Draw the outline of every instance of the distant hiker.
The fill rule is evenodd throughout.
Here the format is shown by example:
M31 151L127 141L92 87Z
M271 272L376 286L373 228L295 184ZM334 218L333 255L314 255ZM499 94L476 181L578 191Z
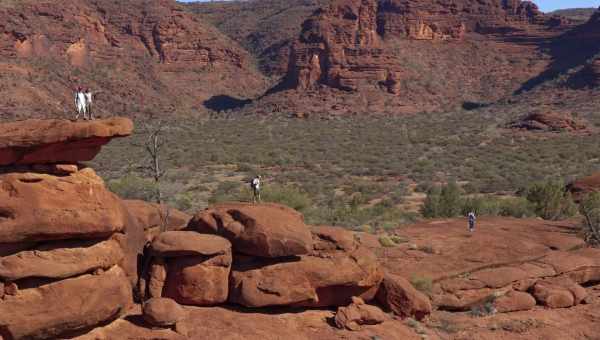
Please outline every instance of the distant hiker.
M83 114L83 119L87 121L87 110L86 97L81 87L78 87L75 94L75 103L77 111L77 115L76 115L75 119L78 120L80 114Z
M250 181L250 185L253 191L253 202L260 202L261 198L260 197L260 188L261 176L259 175L255 177Z
M90 89L88 88L84 93L86 101L85 100L86 106L86 110L88 113L90 120L92 120L94 119L92 109L92 93Z
M469 231L472 232L474 231L476 218L475 214L472 210L471 212L469 212L467 216L468 220L469 227Z

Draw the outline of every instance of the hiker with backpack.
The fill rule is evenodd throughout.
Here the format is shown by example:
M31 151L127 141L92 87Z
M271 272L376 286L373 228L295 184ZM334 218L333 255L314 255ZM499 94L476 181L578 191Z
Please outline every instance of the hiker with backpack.
M474 212L472 211L468 213L467 218L468 218L469 232L473 232L475 228L476 217Z

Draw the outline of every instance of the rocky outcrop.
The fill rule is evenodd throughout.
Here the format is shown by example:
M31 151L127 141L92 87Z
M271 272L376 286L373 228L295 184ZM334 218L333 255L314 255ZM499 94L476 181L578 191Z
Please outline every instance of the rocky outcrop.
M6 296L0 303L0 324L1 334L9 339L35 338L40 339L55 338L66 333L84 330L114 319L124 314L132 302L131 288L123 270L116 266L104 273L97 275L85 275L20 291L15 296Z
M305 90L322 85L348 91L356 91L369 88L378 88L395 95L400 93L399 82L402 76L404 65L395 57L393 52L383 40L388 38L435 41L454 41L464 39L467 32L491 33L516 25L524 25L544 22L543 15L532 2L489 0L476 2L447 0L435 2L428 2L408 0L335 0L328 8L318 11L304 23L300 37L293 47L288 76L288 80L294 88Z
M517 265L500 266L496 268L486 269L474 272L467 278L456 278L440 281L439 290L433 297L433 304L441 309L463 311L470 310L484 306L493 307L496 312L509 312L532 309L537 303L551 308L562 308L575 306L583 301L587 294L585 289L581 286L600 279L600 253L597 249L588 248L570 252L557 251L543 257Z
M347 252L343 251L305 255L295 258L284 258L274 261L255 258L239 261L233 266L230 282L231 289L229 301L249 307L282 306L286 305L320 307L331 306L344 306L350 303L352 296L360 297L369 302L374 298L383 276L381 269L374 255L364 247L360 247L355 250Z
M185 228L192 217L185 213L164 204L160 205L139 200L124 200L123 202L128 211L136 220L138 225L142 227L147 241L150 242L162 231L167 231L180 230Z
M85 169L66 177L58 177L44 174L28 173L9 173L0 176L0 243L13 243L35 241L75 239L91 239L107 237L114 233L124 231L127 222L124 208L119 198L106 189L103 182L92 169Z
M115 138L129 136L133 130L133 122L126 118L113 118L89 122L77 122L62 120L31 120L0 124L0 166L9 165L59 163L74 163L91 160L99 153L102 146Z
M112 240L100 241L95 240L87 241L76 240L72 241L55 242L39 246L34 250L28 250L0 258L0 279L7 281L15 281L31 277L57 279L67 278L101 269L107 270L122 260L124 255L122 249L117 241Z
M432 312L432 307L428 297L414 288L409 281L399 276L390 274L386 274L384 278L377 294L377 300L383 307L397 315L404 318L408 317L412 317L420 321Z
M590 193L600 191L600 172L598 172L586 177L581 178L576 180L572 182L567 185L567 189L572 195L575 201L581 201L584 197Z
M173 300L166 298L152 298L144 303L143 308L143 314L144 320L153 326L164 327L172 326L185 317L185 310Z
M587 131L587 125L583 120L574 118L571 114L554 112L535 112L509 124L509 128L518 129L523 129L533 131L565 132Z
M89 329L123 316L133 302L132 285L137 275L137 255L128 248L136 228L120 199L105 188L104 183L91 168L81 168L75 162L92 159L101 147L112 138L130 134L132 129L131 120L115 118L111 120L79 123L52 120L46 121L34 120L0 125L2 162L0 166L0 279L3 287L3 298L0 302L0 334L7 339L36 338L54 338Z
M354 297L352 299L352 304L346 307L339 307L334 320L337 327L341 329L347 329L353 331L359 330L362 325L374 325L382 323L389 318L387 316L382 310L375 306L365 304L364 300Z
M163 297L168 297L182 304L203 306L216 305L226 301L229 293L229 275L232 261L231 244L227 239L218 236L202 234L192 231L171 231L162 233L153 240L150 251L153 257L147 278L149 295L156 298Z
M190 223L189 228L199 232L219 235L230 240L235 251L243 254L270 258L286 256L308 254L312 248L312 239L309 229L304 223L302 215L290 208L275 204L263 204L257 205L241 203L234 203L230 204L223 204L215 206L196 214Z

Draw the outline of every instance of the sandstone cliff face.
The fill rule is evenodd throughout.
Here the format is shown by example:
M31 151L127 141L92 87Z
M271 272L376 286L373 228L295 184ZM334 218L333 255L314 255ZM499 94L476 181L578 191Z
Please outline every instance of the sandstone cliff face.
M31 108L63 112L72 108L72 89L79 85L90 86L96 91L111 93L97 102L110 102L104 109L114 111L115 106L128 111L139 111L148 106L159 104L164 107L172 106L178 108L202 107L202 101L217 95L247 96L257 94L263 87L263 77L251 66L249 54L210 25L200 21L171 0L150 1L142 0L119 2L100 0L78 0L74 1L24 1L11 6L0 6L0 55L4 61L0 66L4 73L0 86L11 92L0 105L8 114ZM12 79L16 84L8 86Z
M293 87L304 90L319 85L325 85L343 90L354 91L366 86L374 86L393 94L399 94L397 82L403 71L403 66L387 43L381 40L396 39L439 41L459 41L464 39L468 32L487 33L500 32L505 29L521 25L544 23L544 17L533 3L518 0L508 1L490 0L474 2L461 2L449 1L427 2L408 0L339 0L333 2L329 8L318 11L304 23L302 33L294 46L290 63L289 76Z

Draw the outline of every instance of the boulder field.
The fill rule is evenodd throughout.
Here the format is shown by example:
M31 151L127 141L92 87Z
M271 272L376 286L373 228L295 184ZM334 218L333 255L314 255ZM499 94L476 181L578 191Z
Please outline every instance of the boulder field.
M217 339L455 339L476 338L569 339L592 338L600 333L600 250L585 246L573 222L550 222L539 220L499 218L480 218L475 233L467 233L465 221L457 219L424 222L390 232L407 242L382 248L378 235L351 231L336 227L307 225L301 213L277 204L228 203L215 205L190 216L166 206L139 201L125 201L108 191L94 171L79 163L94 155L76 151L69 155L51 154L34 158L28 156L47 141L19 144L19 124L27 125L27 121L0 128L6 132L0 153L21 155L0 166L0 339ZM73 150L69 145L91 137L65 128L69 123L55 123L43 133L53 136L53 152ZM76 123L82 131L96 131L98 126L116 124L103 142L131 133L131 121L120 119ZM23 163L23 159L38 159L40 163Z

